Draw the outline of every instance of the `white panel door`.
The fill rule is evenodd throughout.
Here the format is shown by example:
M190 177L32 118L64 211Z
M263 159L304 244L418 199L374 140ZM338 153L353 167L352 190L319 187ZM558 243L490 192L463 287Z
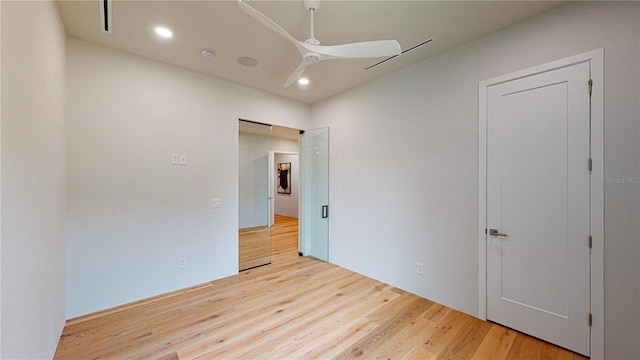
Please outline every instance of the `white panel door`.
M487 91L487 315L488 319L588 356L590 343L589 313L590 309L589 189L590 103L588 84L590 73L589 63L585 62L493 85Z

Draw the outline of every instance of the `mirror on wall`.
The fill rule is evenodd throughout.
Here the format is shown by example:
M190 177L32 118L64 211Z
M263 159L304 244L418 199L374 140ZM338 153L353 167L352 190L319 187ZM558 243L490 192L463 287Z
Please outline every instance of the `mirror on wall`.
M298 142L299 130L248 121L240 119L239 124L239 267L240 271L280 261L284 261L298 256L298 210L300 186L299 179L300 166L298 156L299 147Z
M242 120L239 123L239 267L240 271L271 263L271 246L269 216L270 195L269 190L269 153L271 149L271 126Z

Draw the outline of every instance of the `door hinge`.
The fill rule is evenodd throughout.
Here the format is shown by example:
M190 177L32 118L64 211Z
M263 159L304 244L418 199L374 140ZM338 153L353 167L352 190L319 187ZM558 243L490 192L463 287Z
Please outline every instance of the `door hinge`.
M593 240L592 236L589 236L589 248L591 249L593 245Z
M592 327L593 321L593 316L590 312L589 317L588 321L590 327L591 325Z
M593 80L591 79L589 79L588 84L588 89L589 95L592 95L593 84Z
M588 170L591 171L592 171L593 162L591 157L590 159L589 157L588 164Z

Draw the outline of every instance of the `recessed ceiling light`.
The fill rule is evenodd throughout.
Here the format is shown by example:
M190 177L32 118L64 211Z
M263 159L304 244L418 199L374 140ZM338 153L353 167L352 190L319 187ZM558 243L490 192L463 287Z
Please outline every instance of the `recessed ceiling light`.
M213 50L204 48L200 51L202 57L207 58L211 58L215 56L215 52Z
M172 31L167 28L159 26L158 26L154 28L155 33L159 36L163 38L172 38L173 34Z
M238 57L237 62L240 64L247 67L252 67L257 66L258 62L257 60L251 57L242 56L244 57Z
M309 79L305 78L300 78L298 81L299 84L302 85L308 85L310 83Z

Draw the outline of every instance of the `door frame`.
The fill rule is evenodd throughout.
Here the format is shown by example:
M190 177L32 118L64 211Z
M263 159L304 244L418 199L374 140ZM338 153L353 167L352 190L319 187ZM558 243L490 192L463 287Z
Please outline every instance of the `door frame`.
M274 225L275 205L275 194L274 189L275 183L273 174L275 173L275 157L276 151L270 150L268 154L268 222L268 227L272 227Z
M269 227L272 227L274 224L275 206L275 199L277 192L276 190L277 188L274 174L276 173L276 169L275 156L279 154L290 155L294 155L299 156L299 152L278 151L271 150L269 153L269 219ZM298 192L298 208L297 215L300 219L300 192ZM298 168L298 182L299 184L300 172ZM293 182L293 176L292 179Z
M300 170L299 183L299 222L298 227L299 241L298 246L300 256L310 256L305 245L308 239L307 238L305 229L308 223L312 221L311 218L312 214L305 210L306 208L306 202L309 201L309 197L305 196L306 191L305 187L306 171L306 167L309 166L305 160L304 139L308 131L323 129L326 129L328 134L331 132L329 126L320 128L301 130L299 134L299 166ZM327 231L327 257L326 261L329 262L330 257L329 253L330 241L330 233ZM327 206L330 202L330 188L329 186L330 182L329 173L327 173L327 177L328 185L327 189L328 193ZM330 162L330 151L328 147L327 150ZM329 140L327 140L327 144L329 147ZM331 221L328 218L327 221Z
M478 83L479 105L479 148L478 171L479 207L478 234L478 317L483 320L487 320L487 235L485 235L487 220L487 95L489 87L509 81L585 62L590 62L590 70L593 83L591 102L590 148L592 163L590 186L590 230L593 241L591 252L590 297L593 322L591 327L590 354L591 358L604 358L604 49L600 48L592 51L482 81ZM586 92L589 84L585 84Z

